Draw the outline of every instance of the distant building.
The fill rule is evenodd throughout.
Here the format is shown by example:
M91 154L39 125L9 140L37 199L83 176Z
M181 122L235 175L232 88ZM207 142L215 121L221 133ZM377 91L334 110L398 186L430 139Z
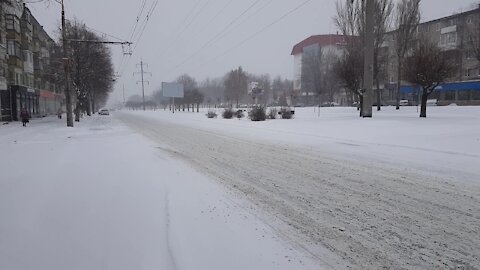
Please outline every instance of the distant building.
M339 57L343 54L344 49L347 44L347 37L342 35L332 35L318 35L312 36L302 41L294 46L291 53L294 58L294 73L293 80L294 84L293 89L297 94L299 100L297 102L307 105L312 105L316 102L314 98L317 94L317 93L307 85L303 85L303 73L305 69L305 58L313 55L321 53L323 55L331 55ZM342 102L342 98L337 96L337 101Z

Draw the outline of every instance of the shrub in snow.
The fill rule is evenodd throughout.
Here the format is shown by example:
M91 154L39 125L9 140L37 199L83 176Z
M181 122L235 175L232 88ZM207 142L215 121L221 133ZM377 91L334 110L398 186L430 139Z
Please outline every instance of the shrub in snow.
M222 116L223 118L228 119L229 119L233 118L234 114L234 111L232 110L233 109L227 108L223 111Z
M244 113L242 109L240 109L235 112L235 117L239 119L243 118L244 117Z
M267 116L269 120L270 119L276 119L276 117L278 113L277 109L275 108L270 108L270 109Z
M251 111L249 112L249 116L252 121L265 121L266 119L266 113L265 108L261 106L256 106L258 107L253 107Z
M217 113L214 111L208 111L206 115L208 118L215 118L217 117Z
M292 119L293 115L291 109L289 108L285 108L287 109L282 109L281 111L282 119Z

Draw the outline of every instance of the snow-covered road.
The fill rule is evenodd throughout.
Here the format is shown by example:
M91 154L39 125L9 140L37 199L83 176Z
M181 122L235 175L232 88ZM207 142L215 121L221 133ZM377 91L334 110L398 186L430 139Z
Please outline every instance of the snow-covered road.
M222 183L241 199L245 199L253 205L252 213L259 211L259 216L274 228L280 236L310 253L319 260L331 266L339 267L345 263L357 269L430 269L466 266L476 269L480 263L480 188L477 181L456 181L418 170L409 170L389 164L378 163L373 159L364 162L335 155L333 150L323 152L319 148L258 140L213 128L203 128L193 125L180 125L141 113L120 113L116 115L129 126L158 144L161 150L178 159L184 160L201 172ZM478 175L478 169L470 169L470 176ZM474 153L466 162L473 162L476 158ZM410 154L416 153L413 146Z
M117 120L111 117L94 116L83 120L73 128L66 128L64 122L53 118L34 120L24 129L17 123L0 126L0 269L18 270L109 269L121 270L142 269L188 270L259 269L320 269L333 267L294 248L278 236L274 230L247 208L245 202L233 198L227 189L196 172L183 163L169 157L163 150L165 144L150 141L132 131Z

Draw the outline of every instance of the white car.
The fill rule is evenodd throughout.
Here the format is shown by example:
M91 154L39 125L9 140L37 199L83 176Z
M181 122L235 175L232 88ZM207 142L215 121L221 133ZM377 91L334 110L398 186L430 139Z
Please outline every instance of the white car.
M400 106L408 106L409 105L409 101L407 100L400 100L399 103Z
M109 115L109 110L107 109L102 109L99 111L99 115Z

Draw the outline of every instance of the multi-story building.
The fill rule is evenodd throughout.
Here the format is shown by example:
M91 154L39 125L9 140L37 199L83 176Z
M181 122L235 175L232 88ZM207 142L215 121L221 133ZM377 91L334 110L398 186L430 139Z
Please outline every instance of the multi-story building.
M4 4L0 4L5 27L6 52L2 52L0 47L0 88L1 120L18 120L21 109L26 109L33 116L44 116L48 114L54 114L61 106L63 99L62 95L56 93L54 73L50 68L50 62L51 50L55 49L55 44L22 1L13 1L11 5ZM2 59L6 60L3 66L7 70L5 75L7 87L2 86L1 80ZM0 27L0 34L3 32Z
M456 73L443 84L439 86L431 96L432 99L437 99L439 105L447 105L453 103L460 105L480 105L480 63L474 46L480 46L480 42L472 43L471 38L474 34L476 40L480 40L480 5L478 8L446 17L422 23L418 26L415 38L411 41L413 46L421 38L427 38L436 43L457 67ZM340 56L347 41L346 37L337 35L318 35L310 37L295 45L291 54L294 56L294 88L302 97L316 95L308 86L302 85L302 73L304 65L304 57L306 53L332 51ZM395 31L387 33L380 52L388 60L382 73L379 87L382 97L382 103L392 105L396 103L397 83L397 70L398 62L395 51ZM401 99L408 99L411 104L418 103L420 89L403 80L401 84ZM342 103L342 96L338 101L338 95L344 95L345 91L338 84L337 95L337 102Z
M0 91L4 91L8 90L7 83L8 67L7 46L6 35L5 12L5 8L0 3ZM5 106L4 108L3 103L9 100L2 101L1 96L0 97L0 121L4 120L2 116L4 113L9 115L9 111L4 112Z
M56 74L52 67L53 64L51 59L54 52L58 48L53 40L46 32L38 21L32 16L33 36L33 42L32 46L34 74L34 82L33 84L38 94L39 99L38 110L39 114L43 116L46 115L55 114L59 108L61 108L63 103L64 97L54 82L58 79Z
M317 94L311 85L306 85L304 81L304 74L306 67L306 63L310 60L306 58L317 57L320 53L323 60L320 64L326 68L326 65L333 64L325 60L330 57L337 58L341 56L347 43L347 37L342 35L335 35L319 35L311 36L297 44L293 48L291 54L294 58L294 73L293 80L294 84L293 89L297 94L299 101L300 102L306 105L311 105L318 101L314 98ZM337 90L335 99L340 103L344 103L345 95L338 91Z
M432 99L437 99L439 105L447 105L453 103L460 105L480 105L480 63L478 57L475 55L473 46L479 46L471 43L470 35L480 35L477 27L480 27L480 7L475 9L438 19L422 23L417 28L416 38L412 40L412 45L423 37L435 43L442 49L445 54L456 66L456 71L451 78L447 78L447 83L440 85L431 96ZM389 48L389 64L387 70L388 80L385 84L384 98L391 101L395 99L397 76L397 60L395 54L394 32L387 33L386 42ZM406 81L402 81L401 91L402 99L407 99L412 103L418 102L420 88L411 85Z

